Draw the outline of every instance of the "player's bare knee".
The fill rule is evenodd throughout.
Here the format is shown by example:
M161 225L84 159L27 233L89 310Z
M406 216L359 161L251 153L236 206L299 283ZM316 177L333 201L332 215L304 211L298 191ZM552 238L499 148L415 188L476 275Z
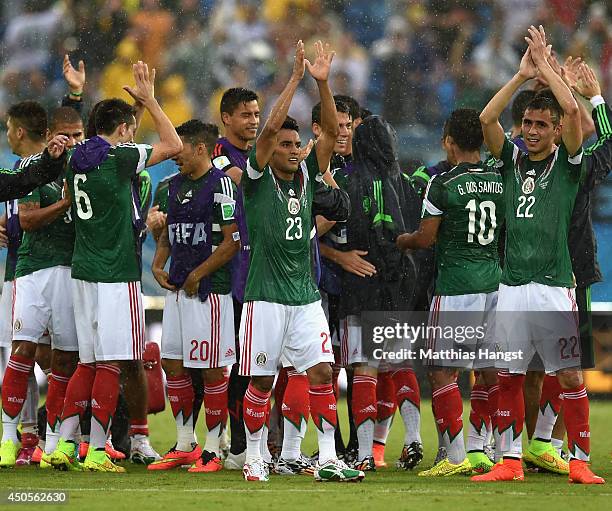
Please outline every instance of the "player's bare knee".
M203 375L205 383L209 384L217 382L224 378L224 370L223 366L218 368L211 368L203 370Z
M37 344L29 341L23 341L15 340L12 344L12 355L17 355L33 360L35 359L36 353Z
M571 369L569 370L560 371L556 374L560 385L563 389L572 389L577 387L581 385L583 381L582 371L578 369Z
M326 363L320 363L314 366L307 370L308 379L311 385L324 385L332 383L333 372L330 364L325 362Z
M446 385L453 384L456 380L458 371L453 369L443 368L430 369L427 374L432 390L436 390Z
M251 384L259 391L263 393L267 393L271 391L274 381L274 376L252 376L251 379Z
M185 370L183 366L182 360L162 359L162 366L167 377L176 377L181 376L185 374Z
M492 386L498 384L497 373L495 370L485 370L480 373L481 379L482 377L482 382L487 386Z
M51 369L53 373L65 375L71 375L75 371L78 360L78 352L74 351L64 351L56 349L52 351L51 362Z

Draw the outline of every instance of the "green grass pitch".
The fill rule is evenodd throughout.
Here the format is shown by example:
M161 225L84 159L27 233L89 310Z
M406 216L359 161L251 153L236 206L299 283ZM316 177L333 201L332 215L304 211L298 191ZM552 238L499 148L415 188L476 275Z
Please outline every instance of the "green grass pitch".
M69 493L68 504L58 506L45 504L42 509L76 509L88 511L129 509L135 511L161 509L175 511L190 508L206 510L217 509L243 509L247 510L300 509L330 511L338 510L385 509L441 510L448 509L489 509L493 511L538 509L543 510L569 509L592 510L610 509L612 490L608 485L590 486L569 485L565 476L526 473L526 482L477 484L471 483L468 477L460 476L438 479L417 477L416 472L397 471L394 467L395 459L399 456L403 441L403 426L397 414L387 445L386 456L389 467L367 475L361 484L317 483L310 477L302 476L290 478L272 475L268 483L245 483L240 472L228 471L205 475L177 471L148 473L144 467L126 463L128 474L65 473L54 471L43 471L34 466L0 471L0 491L17 490L63 489ZM610 454L612 450L612 402L593 401L591 409L592 445L592 469L612 483L612 466ZM153 446L160 452L164 452L174 443L174 422L168 407L165 412L149 418ZM423 468L430 466L436 451L436 440L429 402L423 402L422 433L425 449ZM303 451L310 454L316 447L316 435L311 422ZM11 504L1 502L0 509L40 509L41 505ZM346 426L346 405L341 403L341 425ZM198 424L199 439L204 440L203 425Z

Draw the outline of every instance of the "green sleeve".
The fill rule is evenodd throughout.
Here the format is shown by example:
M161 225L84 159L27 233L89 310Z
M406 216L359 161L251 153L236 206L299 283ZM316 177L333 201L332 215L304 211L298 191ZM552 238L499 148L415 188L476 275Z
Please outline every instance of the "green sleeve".
M118 170L122 177L130 179L144 170L152 154L152 146L145 144L126 143L117 145L114 152Z
M309 154L304 161L306 165L309 177L311 180L316 178L316 176L320 174L320 169L318 163L316 152L315 148L313 147Z
M434 176L430 181L423 200L422 218L434 217L443 215L447 206L447 190L446 188L438 176Z

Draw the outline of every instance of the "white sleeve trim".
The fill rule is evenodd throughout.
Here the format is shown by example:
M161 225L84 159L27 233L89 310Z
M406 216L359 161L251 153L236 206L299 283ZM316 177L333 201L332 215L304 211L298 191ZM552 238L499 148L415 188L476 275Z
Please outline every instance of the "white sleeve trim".
M142 172L145 168L146 163L147 159L147 147L151 147L141 144L137 144L136 146L139 152L139 159L138 164L136 170L136 174L138 174Z
M255 180L261 178L263 175L263 171L258 171L251 166L250 159L248 161L247 159L247 164L246 168L247 174L249 178Z
M597 95L595 96L594 96L589 100L592 105L594 108L600 105L605 103L605 101L602 95Z
M434 205L426 198L425 198L423 202L423 212L426 212L425 211L429 214L435 216L440 216L444 213L440 210Z
M582 164L581 163L583 154L583 150L581 149L580 148L580 152L574 156L572 157L568 157L568 162L574 165Z

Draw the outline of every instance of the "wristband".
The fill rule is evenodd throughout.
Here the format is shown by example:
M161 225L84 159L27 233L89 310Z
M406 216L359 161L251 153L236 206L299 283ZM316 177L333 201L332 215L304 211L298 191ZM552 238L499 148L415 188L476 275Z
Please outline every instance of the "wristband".
M597 95L595 96L594 96L589 100L592 105L594 108L600 105L605 103L605 101L602 95Z
M70 92L70 94L68 95L76 97L81 97L83 93L84 92Z

